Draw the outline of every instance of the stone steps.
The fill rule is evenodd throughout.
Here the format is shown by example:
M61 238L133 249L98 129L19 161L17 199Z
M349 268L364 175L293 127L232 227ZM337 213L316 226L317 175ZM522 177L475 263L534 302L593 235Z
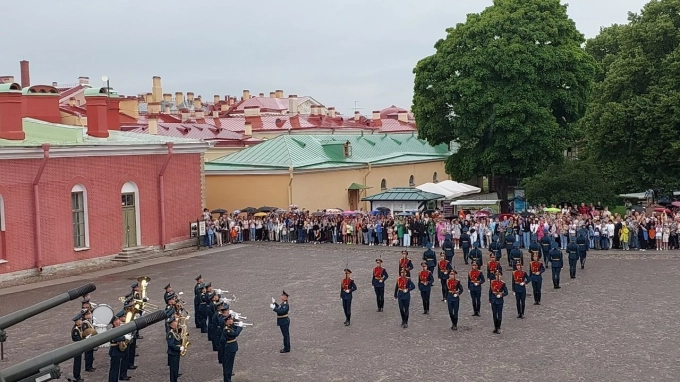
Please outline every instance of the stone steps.
M113 258L113 261L126 262L136 262L150 258L154 256L157 252L157 248L150 246L140 246L136 247L126 248Z

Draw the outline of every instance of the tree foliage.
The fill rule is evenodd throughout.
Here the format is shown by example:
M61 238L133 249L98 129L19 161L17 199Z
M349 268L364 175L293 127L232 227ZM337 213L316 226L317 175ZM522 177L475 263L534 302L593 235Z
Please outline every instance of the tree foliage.
M415 77L413 109L418 125L419 136L432 144L455 142L459 148L447 161L447 170L456 180L488 175L499 177L499 198L506 200L508 179L531 176L562 160L563 151L574 136L573 124L583 115L597 68L596 61L581 48L584 38L567 15L566 7L557 0L495 0L494 4L479 14L468 14L466 22L447 29L447 37L435 43L436 53L421 60L414 69Z
M603 78L594 86L592 101L581 124L586 136L586 155L600 163L606 163L616 175L621 191L637 192L651 188L677 189L680 185L680 178L677 174L680 169L680 0L656 0L647 4L640 14L629 14L629 23L602 29L599 35L587 42L586 50L594 56L602 68Z
M600 202L604 205L614 205L617 199L613 179L608 176L602 167L589 161L579 160L566 160L562 164L549 166L547 170L535 176L523 180L522 185L525 190L528 202L533 205L538 204L558 204L564 201L574 203L595 203Z

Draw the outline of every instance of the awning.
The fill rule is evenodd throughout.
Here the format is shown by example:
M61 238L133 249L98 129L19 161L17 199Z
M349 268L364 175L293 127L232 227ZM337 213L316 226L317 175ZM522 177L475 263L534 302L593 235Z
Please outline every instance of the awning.
M467 199L463 200L459 200L453 201L450 204L453 206L472 206L493 205L497 204L501 201L499 200L472 200Z
M465 192L455 192L440 186L434 183L429 182L418 186L416 188L423 191L442 195L448 199L453 199L465 195Z
M367 189L372 188L361 184L356 183L352 183L347 189L350 190L360 190Z

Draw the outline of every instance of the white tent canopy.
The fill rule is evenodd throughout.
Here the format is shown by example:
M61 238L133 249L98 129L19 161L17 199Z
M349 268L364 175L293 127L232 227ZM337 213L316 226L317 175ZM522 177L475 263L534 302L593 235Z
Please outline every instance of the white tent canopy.
M448 190L453 193L459 193L460 195L455 197L470 195L482 192L480 188L462 183L457 182L450 180L445 180L436 184L437 186L442 188Z
M464 195L463 193L454 191L441 187L437 184L429 182L416 187L418 189L422 191L443 195L447 199L451 199L459 197Z

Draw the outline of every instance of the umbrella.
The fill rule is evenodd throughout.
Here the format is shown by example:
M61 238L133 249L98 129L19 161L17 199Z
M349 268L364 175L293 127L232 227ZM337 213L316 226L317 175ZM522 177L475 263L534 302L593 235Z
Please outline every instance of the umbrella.
M492 214L488 211L480 210L481 211L477 211L474 216L477 217L487 217Z
M354 211L345 211L344 210L343 215L356 215L356 212Z
M214 214L223 214L227 213L227 210L220 208L214 210L212 210L211 213Z
M263 206L259 208L258 207L257 212L272 212L277 210L278 209L277 207Z
M644 212L645 210L645 208L643 206L639 205L633 205L631 208L631 210L639 212Z
M285 213L288 211L284 209L278 209L274 212L281 214L279 213Z
M406 212L402 212L398 214L396 215L398 216L411 216L412 214L413 213L409 212L404 211Z
M241 208L241 212L244 212L250 214L257 212L257 210L255 208L251 207L247 207L242 209Z
M392 211L389 208L385 207L378 207L374 210L386 212Z
M319 217L317 216L322 216L325 214L322 212L314 212L310 215L313 216Z
M254 216L257 217L262 217L267 216L267 213L263 212L257 212L259 213L255 213Z
M668 209L664 208L654 208L654 212L663 212L670 213L672 212Z
M327 209L326 212L328 214L341 214L344 212L341 209L333 208L329 209Z
M675 207L680 207L680 201L675 201L670 204Z
M236 210L232 212L233 215L237 215L241 213L241 212L240 210Z
M547 212L558 212L562 211L558 208L554 208L550 207L552 208L545 208L544 211Z
M519 215L522 217L526 217L525 218L529 217L533 217L536 215L533 213L527 212L523 212Z

